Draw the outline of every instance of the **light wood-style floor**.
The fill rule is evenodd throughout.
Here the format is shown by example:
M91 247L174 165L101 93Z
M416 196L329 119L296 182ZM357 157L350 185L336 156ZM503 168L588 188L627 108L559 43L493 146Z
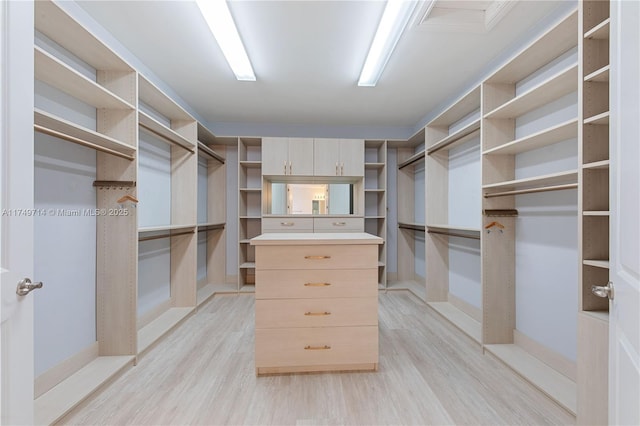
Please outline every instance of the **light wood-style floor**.
M207 425L247 424L260 425L408 424L423 425L512 425L575 424L575 418L540 393L498 361L481 353L480 347L450 325L408 291L380 293L380 364L378 373L336 373L271 376L256 378L253 361L254 339L254 298L252 294L215 297L140 360L139 364L129 370L95 397L62 420L64 424L154 425L194 424Z

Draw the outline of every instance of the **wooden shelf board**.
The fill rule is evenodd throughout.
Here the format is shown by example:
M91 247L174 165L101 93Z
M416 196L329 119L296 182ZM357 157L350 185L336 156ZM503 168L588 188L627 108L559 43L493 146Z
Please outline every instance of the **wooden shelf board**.
M586 216L601 216L606 217L610 216L610 212L608 211L583 211L583 215Z
M513 155L533 150L547 146L573 138L577 137L578 127L578 119L575 118L552 127L518 139L488 150L483 153L486 155Z
M591 29L584 33L584 39L608 40L610 36L610 18L608 18L603 21Z
M600 161L589 163L582 165L583 169L593 170L602 169L609 169L610 165L610 160L604 160Z
M68 135L105 148L119 152L126 155L131 155L136 152L136 148L125 143L89 129L83 127L44 111L35 108L34 113L34 123L48 129Z
M248 244L250 243L250 239L241 239L240 241L239 239L239 244Z
M134 71L128 64L105 45L99 38L95 36L59 7L55 2L43 1L34 2L35 8L35 29L41 32L97 70Z
M35 424L53 424L97 390L105 383L120 372L126 367L133 364L135 356L99 356L88 364L41 396L35 399L34 406Z
M557 25L542 35L524 48L495 73L486 80L487 83L515 83L528 76L539 68L541 64L545 64L550 62L578 44L578 15L577 8L572 11Z
M248 169L249 168L261 168L262 164L262 162L260 161L239 161L239 164L243 167Z
M486 114L485 118L516 118L530 111L542 106L567 94L577 90L578 68L577 63L559 72L538 85L523 93Z
M587 118L584 119L584 124L597 125L608 125L609 123L610 112L606 111L597 115Z
M363 191L366 193L383 193L387 190L384 189L376 188L368 188Z
M176 225L156 226L142 227L138 228L138 234L145 233L157 232L166 231L184 230L193 229L198 225L193 224L186 225Z
M35 79L39 80L50 85L87 104L97 108L101 108L123 110L134 110L135 107L90 79L89 79L39 47L34 46L34 65Z
M378 267L384 267L386 266L385 262L379 261L378 262Z
M575 382L553 369L518 346L514 344L493 344L484 346L488 351L563 407L575 415L577 402L577 390Z
M385 219L386 217L387 216L379 215L374 215L370 216L365 216L364 219L367 220L369 219L374 220Z
M239 219L257 220L261 219L261 216L254 215L248 216L250 215L243 215L238 217L240 218Z
M139 123L145 130L149 130L153 133L162 137L188 150L193 150L197 146L194 142L187 139L173 130L167 127L152 117L139 109L138 114Z
M225 222L209 222L205 223L201 223L197 224L197 227L206 227L223 226L227 223Z
M425 157L425 150L416 153L411 156L407 159L398 164L398 169L401 169L419 161L423 161Z
M138 353L141 354L151 346L155 342L175 327L194 311L194 307L174 307L169 309L153 321L138 331Z
M245 262L239 265L239 269L255 269L255 262Z
M584 265L596 267L605 269L609 269L610 268L610 264L609 260L588 259L584 259L583 262Z
M555 185L560 185L564 184L577 183L577 179L578 175L577 170L568 171L535 177L509 181L486 185L483 185L483 189L495 192L506 190L513 190L534 188Z
M365 165L365 169L381 169L385 167L385 163L381 162L377 162L373 163L369 162L366 162Z
M427 126L436 126L440 127L445 126L449 127L452 124L465 117L474 111L478 110L480 107L480 94L481 92L480 85L467 93L457 100L449 107L428 123Z
M145 77L142 74L138 74L138 89L139 99L147 105L170 120L178 120L195 121L195 119L181 107L165 94Z
M200 155L204 154L205 157L210 157L208 158L219 162L223 164L225 163L225 158L212 149L208 146L203 143L204 142L197 141L197 145L199 152Z
M581 314L589 316L600 320L605 322L609 322L609 312L604 310L598 311L586 311L582 310L584 311L580 311Z
M222 294L237 293L237 284L233 283L223 283L215 284L211 283L204 286L197 290L197 306L201 305L207 301L216 294Z
M595 71L584 77L584 82L595 82L604 83L610 81L610 65L607 65Z
M482 327L479 321L477 321L453 305L449 302L428 302L427 304L435 310L442 316L478 343L481 343Z
M479 118L461 129L447 136L430 146L427 151L429 155L438 151L447 149L447 151L455 147L463 144L479 136L480 124L481 120Z
M248 188L244 187L246 188L239 188L239 192L260 192L263 190L260 188Z

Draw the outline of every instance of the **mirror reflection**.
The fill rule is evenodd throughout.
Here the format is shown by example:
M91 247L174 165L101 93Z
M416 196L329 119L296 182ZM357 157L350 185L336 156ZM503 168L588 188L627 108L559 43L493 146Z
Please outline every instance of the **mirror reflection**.
M280 183L272 183L271 194L271 214L277 214L281 215L288 214L294 215L298 214L315 215L337 214L344 215L353 214L353 184L302 184Z

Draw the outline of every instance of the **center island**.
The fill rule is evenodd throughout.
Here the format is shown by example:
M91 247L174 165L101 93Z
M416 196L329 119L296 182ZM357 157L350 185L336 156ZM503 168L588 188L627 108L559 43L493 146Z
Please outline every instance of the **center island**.
M377 370L378 362L378 245L384 243L382 238L365 233L266 233L250 240L256 251L255 361L256 375L303 372Z

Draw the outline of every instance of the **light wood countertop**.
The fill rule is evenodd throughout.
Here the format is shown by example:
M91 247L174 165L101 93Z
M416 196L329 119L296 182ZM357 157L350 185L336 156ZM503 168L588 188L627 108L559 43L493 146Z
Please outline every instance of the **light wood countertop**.
M250 240L251 245L349 245L378 244L384 243L382 238L366 233L267 233L258 236Z

